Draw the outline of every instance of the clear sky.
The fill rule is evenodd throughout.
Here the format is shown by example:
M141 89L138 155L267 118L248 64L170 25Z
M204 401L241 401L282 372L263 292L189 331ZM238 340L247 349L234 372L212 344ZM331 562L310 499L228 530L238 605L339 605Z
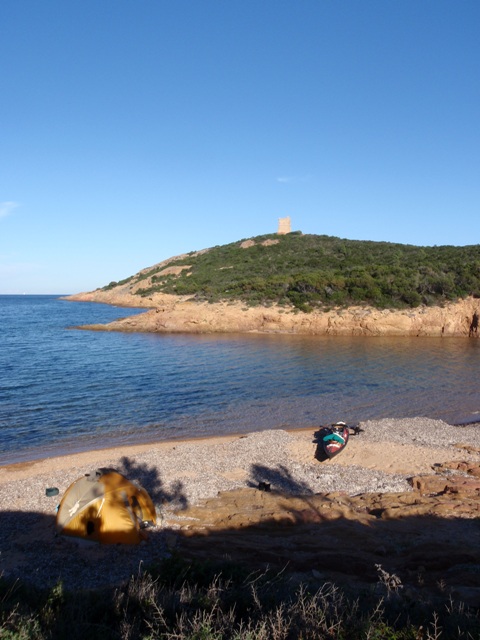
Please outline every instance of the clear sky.
M95 289L172 256L276 231L279 217L291 216L293 230L349 238L429 245L480 243L480 1L470 0L0 0L0 293L71 293Z

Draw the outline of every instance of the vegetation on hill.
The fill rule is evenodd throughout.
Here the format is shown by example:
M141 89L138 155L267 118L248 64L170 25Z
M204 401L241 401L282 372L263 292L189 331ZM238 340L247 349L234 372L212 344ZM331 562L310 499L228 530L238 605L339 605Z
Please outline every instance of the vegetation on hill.
M277 304L291 305L304 311L341 305L366 304L380 308L401 308L436 304L469 296L480 297L480 245L423 247L384 242L346 240L324 235L303 235L299 231L284 235L271 234L220 246L172 260L123 281L133 283L145 279L145 285L136 292L144 297L159 292L193 296L197 299L215 302L222 300L239 300L249 304ZM110 283L106 289L116 286L121 283Z

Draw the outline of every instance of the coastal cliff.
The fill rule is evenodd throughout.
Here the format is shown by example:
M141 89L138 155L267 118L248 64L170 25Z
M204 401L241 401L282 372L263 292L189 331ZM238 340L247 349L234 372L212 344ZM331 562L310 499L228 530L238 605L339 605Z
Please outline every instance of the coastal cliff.
M409 336L468 337L474 314L480 312L480 300L472 297L455 302L446 303L442 306L421 306L414 309L382 310L367 306L353 306L325 311L317 310L307 313L284 306L248 306L239 302L197 302L185 296L155 293L146 298L135 295L126 284L110 290L101 290L69 296L68 300L96 302L125 307L146 308L145 313L123 318L105 325L88 325L81 328L95 330L133 332L172 333L274 333L341 336Z

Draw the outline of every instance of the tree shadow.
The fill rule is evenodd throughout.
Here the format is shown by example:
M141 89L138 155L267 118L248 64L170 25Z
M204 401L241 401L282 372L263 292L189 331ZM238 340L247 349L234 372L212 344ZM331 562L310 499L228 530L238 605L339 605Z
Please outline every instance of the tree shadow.
M60 580L68 588L100 588L127 581L133 575L137 574L141 566L155 562L169 553L168 531L162 528L162 506L168 504L180 512L188 508L188 501L182 482L175 482L170 487L166 487L157 468L144 463L137 463L133 458L123 457L115 470L145 489L155 505L157 517L157 527L146 528L146 542L137 545L125 544L104 544L83 538L57 534L56 528L56 503L52 501L52 513L16 511L0 511L0 577L24 580L40 587L52 587Z
M251 478L246 483L248 487L257 488L264 491L269 491L273 490L282 492L287 494L306 495L313 494L313 491L307 483L298 480L294 478L289 470L283 464L273 468L258 464L253 464L250 469Z
M125 584L133 576L137 575L144 567L157 562L169 554L168 532L159 527L147 530L148 536L146 541L136 545L126 544L106 544L75 537L57 534L55 524L56 520L55 515L36 512L2 511L0 515L0 560L0 580L6 580L11 584L18 582L19 587L23 584L45 589L51 588L60 582L66 590L77 591L108 588L117 585Z
M184 485L179 481L174 482L169 489L165 487L157 467L149 465L145 463L138 463L133 459L125 456L120 459L121 465L117 470L130 480L138 483L147 491L155 504L160 505L167 503L174 503L182 509L188 508L188 501L184 491Z
M173 535L177 538L174 560L183 571L178 575L183 585L189 561L199 560L192 584L207 571L240 567L242 576L250 572L242 588L232 591L235 597L245 599L245 590L252 594L256 606L266 606L282 593L315 593L331 584L336 595L327 612L330 616L339 605L338 615L348 615L340 608L349 602L360 611L386 611L390 619L406 625L424 625L434 612L441 612L440 625L447 637L479 637L464 631L473 628L478 619L480 558L480 547L475 543L479 524L472 520L424 515L389 520L374 516L368 521L358 522L345 517L320 519L325 496L295 497L310 507L316 502L316 517L311 510L308 518L296 504L292 521L287 520L291 515L286 495L262 492L251 488L242 491L277 501L283 507L284 519L275 517L268 503L262 523L241 527L227 526L217 530L205 531L205 521L198 523L197 531L155 532L147 544L134 546L92 544L78 547L73 539L52 535L54 515L13 511L0 513L0 524L4 535L0 537L2 568L0 572L0 599L5 598L4 611L12 603L15 613L25 594L32 593L31 586L50 590L61 582L62 587L49 593L50 607L65 607L65 591L78 599L72 613L78 615L81 625L68 628L74 637L79 637L100 622L89 609L100 600L106 605L123 602L110 596L121 592L134 603L133 616L142 611L135 607L136 597L147 603L158 603L152 611L161 611L163 600L161 581L162 560L171 554L162 543L166 536ZM150 568L153 575L146 580L130 581ZM216 573L214 589L222 590L221 573ZM259 600L262 576L270 583ZM180 612L184 611L180 593L174 597ZM209 608L215 594L213 590L204 598ZM312 615L322 614L320 609L312 609ZM157 591L152 590L158 579L160 585ZM41 601L35 590L35 602ZM80 602L87 603L80 611Z
M291 496L243 489L225 507L236 511L230 516L231 526L224 526L229 520L226 514L216 527L211 515L222 512L222 495L208 504L206 518L202 523L201 508L195 509L192 515L200 525L178 533L178 551L187 558L212 561L228 560L253 571L265 568L285 572L306 583L321 584L328 581L359 592L385 596L396 590L405 594L410 605L431 600L447 601L451 597L476 607L480 602L480 546L478 542L478 524L475 519L435 515L434 505L431 512L410 515L408 507L402 515L402 500L395 501L394 494L372 494L371 502L334 494L315 494ZM278 470L272 470L271 479L278 480Z

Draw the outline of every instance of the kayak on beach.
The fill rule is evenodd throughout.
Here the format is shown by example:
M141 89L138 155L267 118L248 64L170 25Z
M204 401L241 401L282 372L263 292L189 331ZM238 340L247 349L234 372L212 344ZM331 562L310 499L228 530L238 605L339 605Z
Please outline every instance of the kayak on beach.
M315 442L318 444L316 457L320 459L330 459L337 455L345 448L348 442L351 428L354 436L360 432L359 426L350 427L345 423L340 421L333 424L329 427L321 427L319 431L315 433Z

